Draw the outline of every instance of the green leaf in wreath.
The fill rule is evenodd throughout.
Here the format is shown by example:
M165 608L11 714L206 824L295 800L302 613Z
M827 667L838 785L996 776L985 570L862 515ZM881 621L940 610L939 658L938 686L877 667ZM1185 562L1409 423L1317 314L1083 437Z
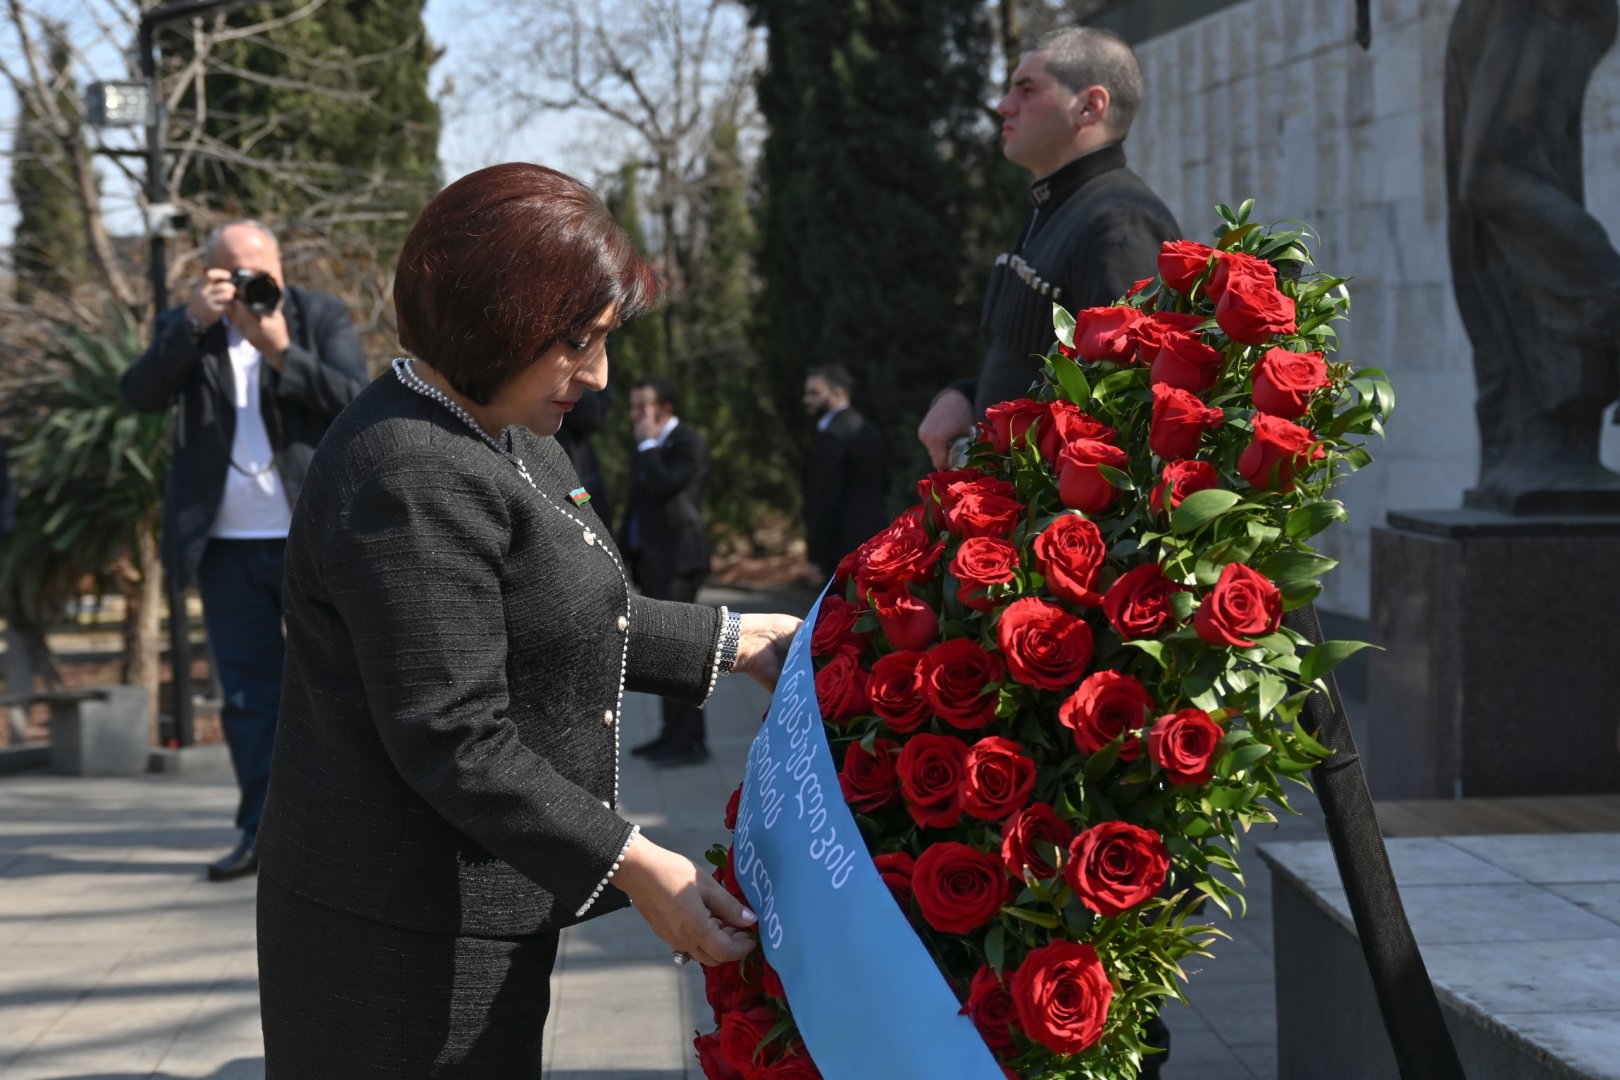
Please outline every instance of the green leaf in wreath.
M1171 594L1170 599L1171 610L1178 622L1186 622L1191 616L1197 604L1196 597L1189 591L1178 591Z
M1195 531L1214 519L1227 512L1242 502L1241 495L1226 489L1213 488L1195 492L1185 498L1171 514L1171 530L1178 535L1185 535Z
M1056 915L1010 906L1001 909L1003 913L1010 915L1046 929L1058 929L1060 922Z
M1003 970L1005 963L1005 945L1006 929L1003 924L997 923L986 935L985 944L986 960L992 971L999 973Z
M1336 521L1346 520L1348 515L1344 505L1336 500L1325 500L1306 504L1291 511L1286 520L1285 533L1290 539L1303 540L1316 535Z
M1095 781L1106 774L1118 760L1122 747L1122 738L1116 737L1112 742L1089 757L1081 770L1086 780Z
M1279 552L1262 561L1255 569L1279 585L1316 579L1336 567L1338 562L1330 557L1307 551L1288 550Z
M1073 348L1074 344L1075 318L1060 304L1054 303L1052 313L1054 330L1058 339L1066 346Z
M1115 467L1100 463L1096 465L1099 474L1111 485L1117 489L1128 491L1136 490L1136 485L1127 473Z
M1051 363L1054 378L1065 398L1078 406L1083 407L1090 401L1091 389L1089 382L1077 364L1066 356L1059 355L1052 358Z
M1231 767L1233 771L1243 770L1272 753L1272 747L1263 743L1250 743L1241 747L1234 752L1231 759Z
M1257 709L1259 717L1264 718L1269 715L1287 694L1287 685L1284 680L1266 670L1260 676Z
M1302 659L1300 667L1300 678L1307 683L1312 682L1333 669L1344 660L1362 649L1374 647L1368 643L1356 641L1332 640L1322 643L1309 650Z
M1164 656L1164 645L1161 641L1149 640L1132 640L1124 643L1129 646L1134 647L1154 659L1162 669L1167 666Z

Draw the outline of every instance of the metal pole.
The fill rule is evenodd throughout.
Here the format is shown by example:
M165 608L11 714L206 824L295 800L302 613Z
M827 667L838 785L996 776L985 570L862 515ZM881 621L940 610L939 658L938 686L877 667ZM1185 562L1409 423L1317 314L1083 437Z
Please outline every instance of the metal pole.
M191 684L189 619L184 588L180 586L178 578L171 574L165 580L170 619L170 636L173 737L180 747L194 744L194 715ZM168 202L166 179L164 106L158 80L154 34L155 21L150 14L139 23L139 57L141 71L151 89L151 100L146 131L146 194L149 207ZM166 242L164 230L149 222L149 272L154 321L168 309L168 293L166 279Z

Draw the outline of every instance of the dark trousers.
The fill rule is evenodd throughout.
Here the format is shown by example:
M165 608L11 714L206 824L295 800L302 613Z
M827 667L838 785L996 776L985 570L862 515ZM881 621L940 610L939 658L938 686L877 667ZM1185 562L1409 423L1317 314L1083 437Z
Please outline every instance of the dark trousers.
M704 710L700 707L664 697L662 701L662 726L659 737L665 744L678 747L704 746L706 742L706 728ZM692 603L707 575L703 570L694 573L667 577L643 574L641 581L644 595L650 598Z
M235 824L246 833L256 833L265 801L280 698L284 656L281 592L285 543L283 539L244 540L209 539L197 574L208 635L224 698L221 719L241 794Z

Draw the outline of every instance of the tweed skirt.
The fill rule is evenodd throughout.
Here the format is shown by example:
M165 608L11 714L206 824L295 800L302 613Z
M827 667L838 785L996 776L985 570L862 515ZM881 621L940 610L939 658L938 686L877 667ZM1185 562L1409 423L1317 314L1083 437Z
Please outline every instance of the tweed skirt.
M261 873L258 890L258 949L266 1080L415 1080L431 1077L453 1080L539 1080L542 1034L549 1005L549 980L559 944L556 933L501 940L425 933L375 922L304 898Z

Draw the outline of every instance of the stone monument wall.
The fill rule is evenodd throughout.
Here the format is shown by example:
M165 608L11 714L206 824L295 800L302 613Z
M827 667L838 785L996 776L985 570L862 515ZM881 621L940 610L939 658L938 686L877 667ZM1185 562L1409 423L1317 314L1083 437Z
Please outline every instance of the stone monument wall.
M1452 295L1446 232L1442 90L1444 48L1456 0L1372 0L1372 48L1367 52L1354 42L1353 0L1248 0L1137 45L1147 80L1147 99L1126 146L1131 164L1164 197L1194 239L1207 240L1215 201L1254 197L1262 220L1301 219L1321 233L1320 258L1326 268L1353 277L1351 321L1342 332L1341 354L1363 366L1384 367L1395 381L1398 407L1384 446L1372 448L1379 463L1345 483L1342 493L1353 519L1322 537L1324 550L1342 562L1319 604L1327 611L1364 620L1369 614L1369 534L1388 511L1456 507L1476 476L1479 457L1472 352ZM1607 55L1591 83L1584 116L1587 206L1620 241L1620 52ZM1609 428L1604 458L1611 468L1620 467L1620 429Z

